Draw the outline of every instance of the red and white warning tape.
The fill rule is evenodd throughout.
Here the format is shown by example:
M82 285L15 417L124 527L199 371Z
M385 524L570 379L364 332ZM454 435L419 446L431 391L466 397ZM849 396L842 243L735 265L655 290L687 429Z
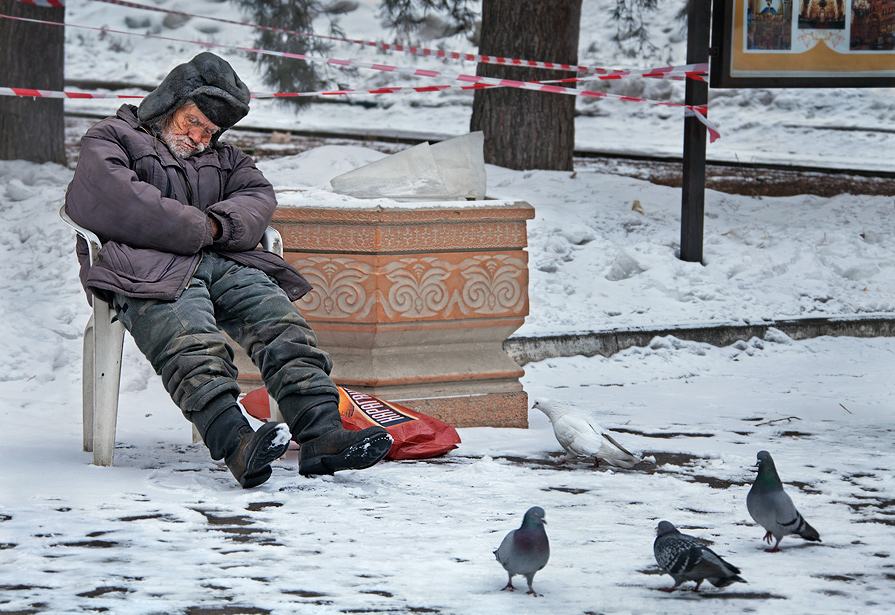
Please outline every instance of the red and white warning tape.
M581 90L550 85L549 82L523 82L493 79L485 79L470 86L455 86L449 85L414 87L389 87L372 90L343 90L324 92L298 93L255 93L251 96L258 99L269 98L282 98L308 96L323 96L361 94L391 94L405 92L427 92L458 88L463 89L482 89L496 87L509 87L553 93L572 95L587 98L602 98L630 102L639 102L662 106L667 106L683 108L688 115L692 114L706 127L711 143L720 138L720 133L716 126L707 119L708 105L690 105L665 101L658 101L628 96L623 96L587 90Z
M54 8L60 8L65 6L64 0L18 0L20 3L32 5L41 7Z
M515 80L491 78L474 75L450 74L429 70L398 67L389 65L319 57L200 41L195 41L149 34L138 34L105 28L62 23L0 14L0 18L65 27L93 30L102 32L156 39L245 52L262 54L347 67L351 66L414 76L433 78L438 77L451 79L484 87L492 86L505 87L571 95L583 97L612 99L630 102L644 102L664 106L681 107L693 111L698 119L708 128L712 142L721 136L707 118L707 105L696 106L618 95L553 85L547 82L524 82ZM367 93L393 93L403 90L411 90L415 88L382 88L378 90L368 90ZM269 97L282 97L304 95L321 95L322 93L273 94ZM364 92L356 90L344 90L331 95ZM416 91L433 91L429 89L416 89Z
M392 94L412 92L429 92L453 89L481 89L496 87L489 84L475 84L466 86L445 85L414 87L395 87L364 90L348 89L328 91L290 93L270 92L251 93L251 98L260 99L319 96L341 96L355 94ZM143 99L145 95L128 95L59 91L39 89L0 87L0 96L9 96L60 99Z
M0 96L11 96L41 98L64 99L142 99L146 95L123 95L71 92L35 89L0 87Z

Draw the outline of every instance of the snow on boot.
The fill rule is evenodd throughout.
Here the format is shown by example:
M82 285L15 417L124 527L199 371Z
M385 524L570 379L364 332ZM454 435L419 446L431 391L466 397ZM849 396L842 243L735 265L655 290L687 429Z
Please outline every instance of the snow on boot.
M239 443L235 450L226 457L225 461L227 466L240 485L246 489L254 487L266 482L272 473L270 464L286 452L290 439L288 428L284 423L269 422L265 424L256 431L252 430L251 426L244 426L238 430Z
M299 457L299 473L305 476L309 475L332 474L337 471L352 469L364 469L374 465L384 458L391 448L393 440L384 428L373 426L360 431L350 431L340 427L300 444Z
M288 395L279 402L280 411L289 423L293 437L299 445L299 472L302 476L332 474L341 470L369 468L382 460L392 447L392 438L384 428L376 426L359 431L346 430L343 426L337 403L330 396L310 396Z

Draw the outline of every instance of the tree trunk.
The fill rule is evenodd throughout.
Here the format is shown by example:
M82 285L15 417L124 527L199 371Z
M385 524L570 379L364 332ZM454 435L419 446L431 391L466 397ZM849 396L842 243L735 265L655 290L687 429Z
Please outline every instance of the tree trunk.
M505 87L477 90L474 95L471 131L483 130L485 138L484 152L486 162L513 169L573 170L575 96L554 94ZM480 51L483 55L575 65L578 61L577 57L582 0L483 0ZM480 63L477 70L479 76L527 81L540 81L573 77L576 73Z
M0 86L7 87L52 90L62 90L64 86L64 28L0 18ZM37 162L66 163L64 141L64 108L62 99L27 98L11 96L0 96L0 159L19 159ZM64 22L65 8L47 8L23 4L14 0L0 0L0 14L58 22Z

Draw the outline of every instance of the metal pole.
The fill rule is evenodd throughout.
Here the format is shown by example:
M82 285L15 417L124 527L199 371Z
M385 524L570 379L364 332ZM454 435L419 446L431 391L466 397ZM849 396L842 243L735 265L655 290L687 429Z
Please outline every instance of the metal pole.
M680 259L689 262L702 262L703 252L705 174L706 146L706 127L694 117L685 117L684 129L681 242ZM703 63L709 60L710 35L711 0L690 0L688 11L688 30L687 63ZM702 105L708 102L708 83L689 79L686 83L685 100L686 105Z

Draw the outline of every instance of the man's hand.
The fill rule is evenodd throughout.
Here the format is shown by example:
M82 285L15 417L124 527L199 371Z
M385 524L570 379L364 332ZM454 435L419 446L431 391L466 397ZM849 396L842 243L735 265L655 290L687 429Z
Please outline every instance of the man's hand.
M219 222L212 215L207 215L211 223L213 231L213 239L216 240L220 239L222 235L222 228Z

